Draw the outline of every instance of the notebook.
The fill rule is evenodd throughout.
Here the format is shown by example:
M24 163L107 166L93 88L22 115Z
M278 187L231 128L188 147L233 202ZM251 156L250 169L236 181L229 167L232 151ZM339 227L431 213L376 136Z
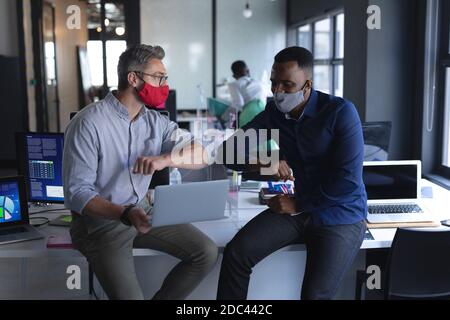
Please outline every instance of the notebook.
M70 235L68 232L67 234L57 235L52 235L48 237L47 244L47 248L73 248L72 240Z

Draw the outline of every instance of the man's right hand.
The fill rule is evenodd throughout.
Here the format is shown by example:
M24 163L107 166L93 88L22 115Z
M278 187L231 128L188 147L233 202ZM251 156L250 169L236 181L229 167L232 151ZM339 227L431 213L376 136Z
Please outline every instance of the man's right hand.
M293 177L293 173L292 170L289 166L285 160L280 160L279 163L278 171L276 175L277 178L286 182L288 180L294 181L296 179Z
M130 210L128 217L133 226L137 229L139 233L144 234L148 233L150 231L151 227L148 217L146 213L142 208L135 207Z

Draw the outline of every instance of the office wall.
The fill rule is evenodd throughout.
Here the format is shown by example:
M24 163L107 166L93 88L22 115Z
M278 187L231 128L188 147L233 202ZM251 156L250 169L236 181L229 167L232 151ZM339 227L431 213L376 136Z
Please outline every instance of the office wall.
M20 77L20 63L18 50L17 31L17 18L16 1L8 0L2 0L0 3L0 68L1 72L0 77L0 119L2 119L2 124L0 127L0 138L1 142L0 155L0 167L13 165L13 160L15 156L14 131L18 130L24 130L25 120L24 122L26 108L24 102L22 92L22 85Z
M337 8L351 5L351 2L356 2L360 0L347 1L343 0L323 0L307 1L289 0L288 7L289 5L288 18L288 24L294 24L298 22L312 18L318 15Z
M166 50L167 56L165 61L169 74L170 80L169 84L177 91L177 99L178 109L193 109L206 106L200 99L198 85L201 85L205 96L213 96L213 15L212 0L155 0L149 1L141 0L141 39L143 43L162 45ZM217 30L215 35L217 47L216 64L216 83L223 83L224 79L232 77L230 67L232 62L238 59L243 59L247 61L254 77L260 79L264 73L269 77L274 55L286 45L286 0L268 1L263 0L249 1L254 15L249 19L244 18L242 12L245 6L245 1L239 0L217 0L216 21Z
M64 131L70 119L70 112L77 111L79 106L78 87L78 64L76 48L79 45L85 47L88 39L86 8L86 2L78 0L52 0L55 7L56 29L56 41L57 69L59 85L60 111L60 116L61 130ZM81 27L78 31L77 29L71 30L66 27L66 23L68 16L66 12L67 7L74 4L80 6L81 10Z
M412 127L415 90L415 73L414 62L416 58L417 51L416 45L417 31L415 27L415 20L417 16L415 1L399 0L318 0L308 3L293 0L289 0L289 23L293 25L309 18L324 14L328 11L337 8L344 8L345 14L344 97L354 102L358 109L362 121L378 121L387 120L393 122L393 129L391 138L390 159L409 159L413 157L413 144L411 140L415 129ZM375 4L381 7L381 30L368 30L366 26L367 16L366 9L371 4ZM293 37L289 38L294 41Z
M16 11L16 0L2 0L0 3L0 55L13 56L18 56L17 26Z
M168 71L170 87L177 91L177 109L195 109L201 105L199 86L201 86L206 96L212 96L212 0L151 0L141 0L141 40L143 44L160 45L166 50L166 57L164 61Z
M369 0L370 4L378 5L382 13L382 30L373 30L368 33L367 58L367 90L366 121L392 121L392 128L390 158L395 159L400 159L412 154L412 145L409 141L413 132L412 123L413 119L415 91L413 87L415 55L418 49L414 47L415 28L414 19L414 1L408 0Z
M230 68L232 63L236 60L245 60L249 67L252 76L257 79L261 80L264 75L267 81L269 81L273 59L276 53L286 47L286 0L270 1L250 1L250 7L253 12L252 18L245 19L242 13L244 8L245 2L240 0L217 0L217 73L216 80L218 84L223 83L225 79L233 80Z

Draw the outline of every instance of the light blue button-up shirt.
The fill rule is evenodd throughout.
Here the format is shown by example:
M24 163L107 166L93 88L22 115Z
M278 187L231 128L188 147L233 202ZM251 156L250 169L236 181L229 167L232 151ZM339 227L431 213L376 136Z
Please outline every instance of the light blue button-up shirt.
M87 203L97 195L116 204L122 205L135 204L145 196L152 177L133 173L133 168L136 161L140 156L153 156L163 154L171 151L175 145L173 134L178 128L177 124L158 112L143 107L138 115L133 121L129 120L128 111L113 94L109 93L105 99L86 107L75 116L66 129L63 159L63 177L65 204L67 208L81 215Z

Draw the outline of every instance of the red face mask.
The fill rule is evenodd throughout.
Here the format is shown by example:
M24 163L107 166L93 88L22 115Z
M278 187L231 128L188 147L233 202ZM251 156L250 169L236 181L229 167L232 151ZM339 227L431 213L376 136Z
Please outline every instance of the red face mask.
M143 103L148 106L153 107L160 109L164 108L163 104L165 103L168 97L169 93L169 86L167 85L160 87L155 87L149 84L144 81L144 85L141 89L137 91L138 95Z

